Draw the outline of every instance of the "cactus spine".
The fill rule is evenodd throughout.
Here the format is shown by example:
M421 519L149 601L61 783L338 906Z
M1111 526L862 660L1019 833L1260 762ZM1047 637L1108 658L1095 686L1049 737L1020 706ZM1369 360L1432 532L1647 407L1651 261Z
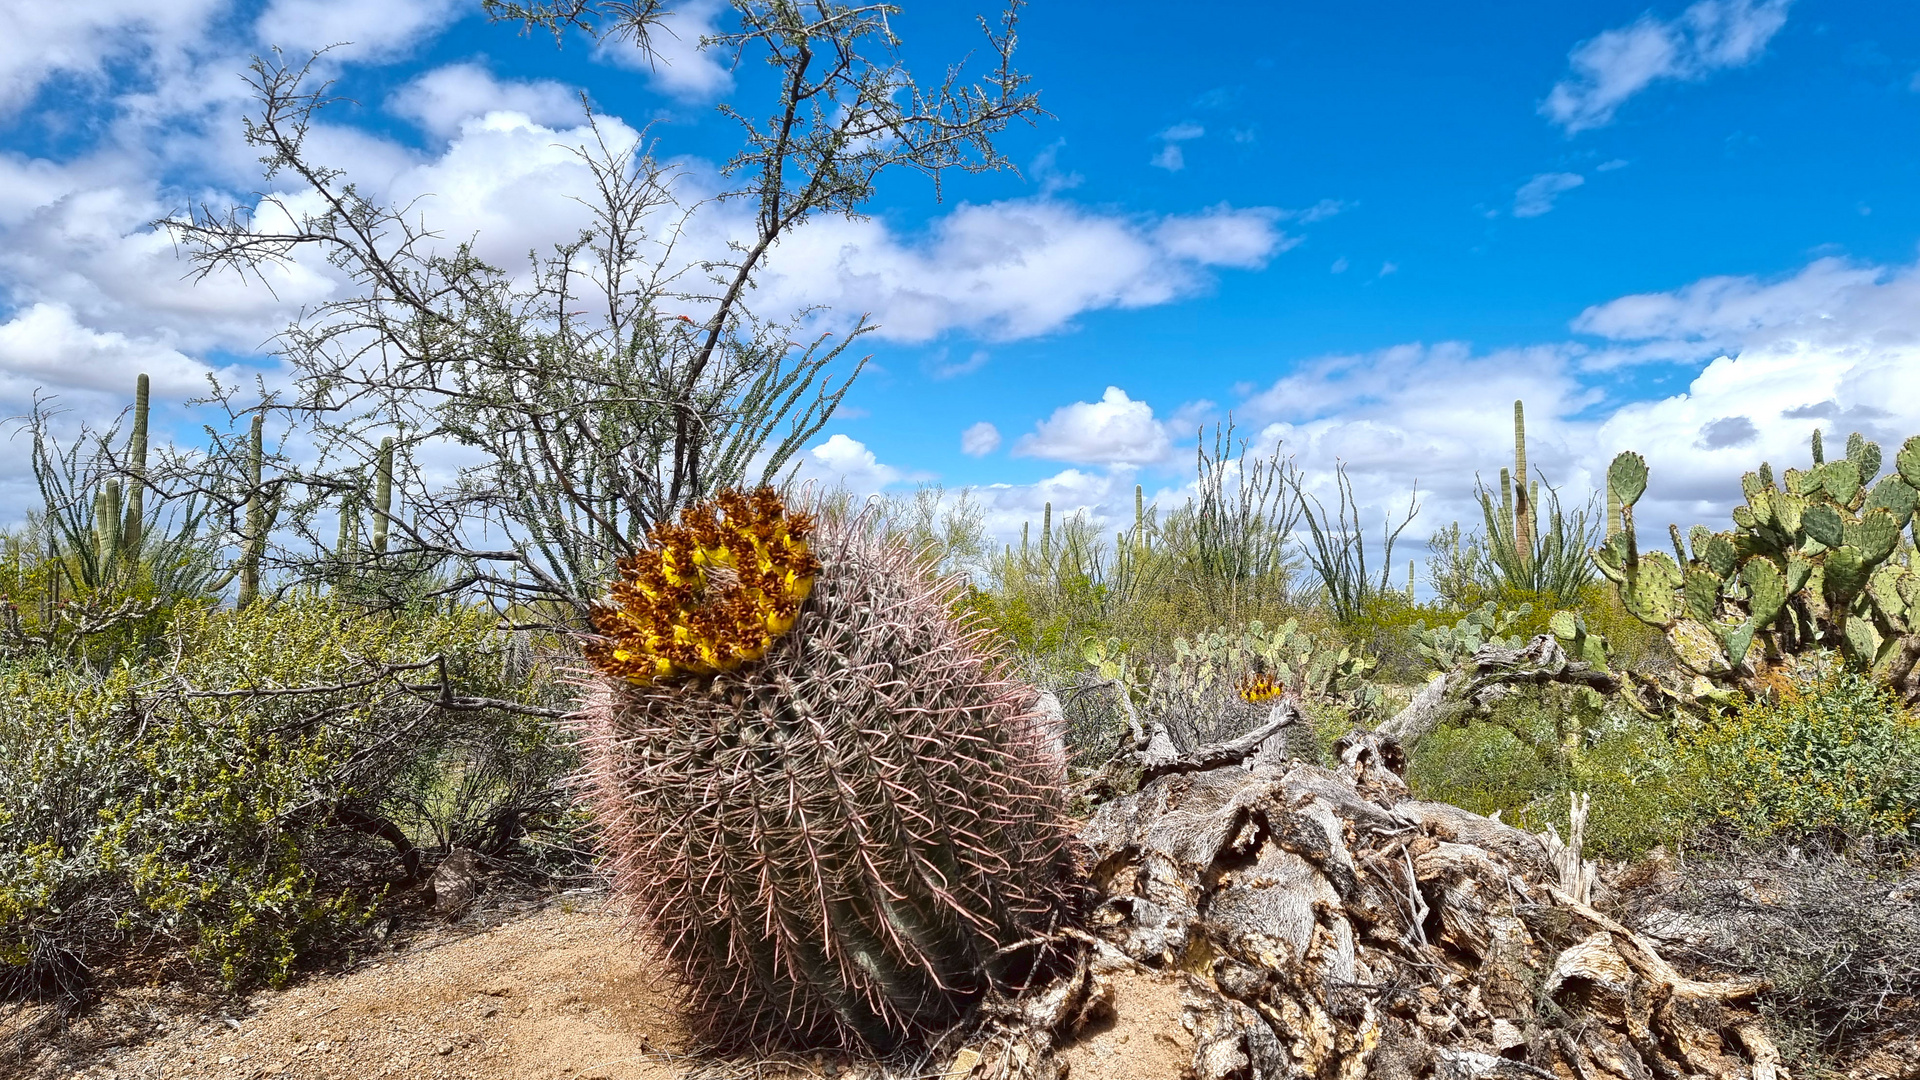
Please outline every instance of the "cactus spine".
M1058 758L1045 748L1035 690L1010 681L987 639L954 620L950 608L958 582L938 583L914 554L854 522L819 528L766 493L689 509L623 564L617 602L595 619L605 641L588 652L601 671L582 712L590 796L619 889L686 985L688 1018L709 1040L731 1046L844 1044L887 1050L917 1043L959 1017L992 989L1019 986L1046 949L1017 948L1075 913ZM801 596L792 630L770 635L782 597ZM650 642L688 656L649 664ZM767 606L771 623L732 615Z

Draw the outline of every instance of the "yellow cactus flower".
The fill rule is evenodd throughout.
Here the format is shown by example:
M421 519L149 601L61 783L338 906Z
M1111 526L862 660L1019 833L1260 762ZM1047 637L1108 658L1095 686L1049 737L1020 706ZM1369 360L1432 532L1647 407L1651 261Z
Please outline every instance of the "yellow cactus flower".
M776 639L792 629L820 566L805 540L815 523L809 514L789 512L770 488L747 494L730 491L683 511L677 522L660 522L648 534L649 545L619 562L620 578L611 585L611 601L594 613L593 624L602 639L587 646L586 656L605 673L644 684L686 675L710 675L761 658Z

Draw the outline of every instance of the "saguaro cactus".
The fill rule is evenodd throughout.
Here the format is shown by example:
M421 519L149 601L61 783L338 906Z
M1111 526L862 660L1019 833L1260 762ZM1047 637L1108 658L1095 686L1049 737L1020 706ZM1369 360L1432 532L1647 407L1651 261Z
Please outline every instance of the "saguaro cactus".
M1530 486L1523 401L1516 399L1514 403L1514 433L1515 459L1513 479L1514 499L1512 514L1514 555L1519 565L1524 566L1530 562L1535 528L1534 495L1538 486Z
M374 518L372 525L371 549L376 554L383 554L387 551L392 507L392 487L394 451L394 439L386 436L382 441L376 465Z
M239 585L236 606L241 609L249 607L258 599L260 582L260 566L264 556L267 534L271 529L270 515L263 487L264 415L257 413L252 418L245 469L248 495L245 512L245 531L241 539L241 551L238 569Z
M144 490L146 482L150 399L150 382L147 374L141 373L137 379L132 428L129 444L124 518L120 531L120 546L123 560L137 560L143 542L144 516Z
M588 655L600 672L583 711L591 798L618 886L686 985L690 1022L720 1044L860 1045L885 1051L916 1040L958 1018L991 988L1019 983L1047 953L1046 933L1075 910L1057 760L1042 736L1035 690L1008 680L987 639L950 615L958 581L936 582L912 552L854 524L820 528L764 490L751 496L727 493L651 530L648 546L625 560Z

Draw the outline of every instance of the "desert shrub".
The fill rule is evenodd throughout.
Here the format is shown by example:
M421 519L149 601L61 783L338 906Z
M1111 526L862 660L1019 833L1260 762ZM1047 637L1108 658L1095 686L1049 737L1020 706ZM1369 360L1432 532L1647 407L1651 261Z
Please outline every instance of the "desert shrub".
M1505 725L1487 722L1477 722L1433 731L1417 744L1409 769L1409 785L1420 798L1451 803L1484 816L1499 811L1511 823L1517 823L1536 802L1562 788L1562 775L1540 751Z
M1886 690L1864 674L1836 667L1826 673L1789 679L1771 699L1749 700L1696 735L1692 745L1713 781L1716 815L1751 837L1831 833L1851 837L1866 835L1909 842L1920 838L1920 722Z
M1701 826L1707 792L1701 762L1684 741L1674 739L1664 727L1617 707L1586 689L1541 688L1511 694L1482 719L1432 732L1415 745L1410 764L1409 783L1419 797L1452 803L1481 814L1499 813L1506 822L1538 832L1551 823L1565 832L1569 793L1581 791L1590 797L1585 849L1590 856L1629 859L1658 845L1679 843Z
M1884 1047L1898 1036L1920 1036L1920 883L1920 875L1875 858L1855 859L1819 846L1808 848L1777 843L1758 848L1737 847L1689 866L1670 904L1702 935L1693 946L1696 960L1766 979L1772 986L1765 1000L1770 1030L1786 1052L1808 1065L1835 1067L1856 1054Z
M190 611L174 620L165 657L100 673L19 661L0 668L0 990L58 990L80 1001L92 969L124 945L156 941L178 947L195 968L231 987L283 982L301 957L348 938L393 882L418 876L421 846L504 844L562 807L557 778L571 767L570 751L548 723L475 700L534 702L546 679L481 612L421 609L376 617L313 595L239 611Z

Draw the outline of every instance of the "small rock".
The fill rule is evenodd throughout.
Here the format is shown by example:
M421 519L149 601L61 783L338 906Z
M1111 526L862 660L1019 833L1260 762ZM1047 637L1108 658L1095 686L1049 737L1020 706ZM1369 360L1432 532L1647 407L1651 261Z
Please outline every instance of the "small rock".
M484 865L485 857L475 850L467 848L454 848L435 870L429 882L429 890L434 898L433 905L435 913L449 920L456 919L469 908L480 890L480 873Z
M441 1041L436 1048L436 1053L441 1056L446 1056L451 1054L455 1048L454 1044L449 1041Z

